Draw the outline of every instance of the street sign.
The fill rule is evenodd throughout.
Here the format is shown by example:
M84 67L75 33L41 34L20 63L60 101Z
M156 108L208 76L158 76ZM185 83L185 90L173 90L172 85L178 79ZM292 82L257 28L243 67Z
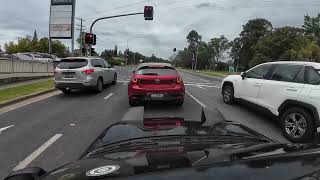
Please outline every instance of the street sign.
M75 0L51 0L50 14L49 27L49 35L51 39L71 39L73 36L73 31L75 8Z

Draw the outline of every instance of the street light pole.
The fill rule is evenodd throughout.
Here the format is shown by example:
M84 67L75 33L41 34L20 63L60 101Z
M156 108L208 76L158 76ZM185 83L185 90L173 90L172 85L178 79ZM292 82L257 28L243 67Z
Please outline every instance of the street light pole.
M132 37L128 39L127 40L127 50L129 50L129 41L133 39L140 38L144 38L146 37L142 37L136 36L138 37ZM135 61L135 52L134 54L134 63ZM127 61L128 61L126 57L126 67L127 65Z

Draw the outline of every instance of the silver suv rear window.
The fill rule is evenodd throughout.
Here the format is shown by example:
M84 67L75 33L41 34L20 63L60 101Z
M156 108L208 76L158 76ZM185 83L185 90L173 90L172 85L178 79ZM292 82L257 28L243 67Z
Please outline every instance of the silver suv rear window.
M58 68L63 69L76 69L84 67L88 65L88 61L85 59L62 59L59 64L58 67Z

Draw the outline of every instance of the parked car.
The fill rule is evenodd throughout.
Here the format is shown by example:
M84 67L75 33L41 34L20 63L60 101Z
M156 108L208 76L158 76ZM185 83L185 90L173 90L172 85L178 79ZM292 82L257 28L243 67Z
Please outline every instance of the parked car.
M5 53L1 52L0 55L0 59L7 60L9 60L16 59L16 58L13 54L9 53Z
M231 104L236 100L241 99L253 103L277 116L281 123L281 127L284 134L288 139L294 142L304 142L310 140L315 135L317 127L320 127L319 111L320 113L320 63L308 62L285 61L281 62L274 62L261 64L239 75L232 75L225 78L222 82L222 92L224 103Z
M130 81L128 86L128 90L129 104L132 106L136 106L139 102L152 101L175 101L179 105L183 105L185 93L185 89L183 81L181 77L177 71L171 64L165 63L144 63L139 65L135 71Z
M53 60L54 60L50 54L42 53L36 53L42 57L41 61L49 62L53 62Z
M31 57L27 55L23 54L13 54L13 55L15 58L16 59L21 60L32 61L35 60Z
M38 55L39 54L27 53L17 53L20 54L28 56L34 60L40 61L44 61L43 60L42 56Z
M94 88L98 93L102 91L104 85L109 83L116 84L117 82L117 74L115 69L104 60L98 57L72 57L68 58L63 58L54 72L55 74L55 87L61 90L66 94L70 93L72 89Z
M189 120L179 117L155 117L140 119L133 118L140 114L143 118L143 109L126 115L132 119L123 119L105 128L76 160L48 171L39 167L28 167L12 172L4 180L91 180L95 179L144 180L190 180L232 180L237 179L260 180L315 180L320 178L320 159L319 144L281 144L247 127L237 123L223 120L219 112L210 112L213 116L203 113L199 119ZM45 152L43 156L48 159L45 164L53 163ZM58 156L65 152L56 152ZM82 142L78 137L77 141ZM76 149L75 154L80 150Z

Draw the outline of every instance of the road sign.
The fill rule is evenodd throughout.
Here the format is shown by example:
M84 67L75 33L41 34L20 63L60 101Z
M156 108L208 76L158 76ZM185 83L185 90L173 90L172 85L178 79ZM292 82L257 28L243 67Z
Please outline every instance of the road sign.
M75 9L75 0L51 0L49 27L49 35L51 39L71 39L73 36L73 29Z

